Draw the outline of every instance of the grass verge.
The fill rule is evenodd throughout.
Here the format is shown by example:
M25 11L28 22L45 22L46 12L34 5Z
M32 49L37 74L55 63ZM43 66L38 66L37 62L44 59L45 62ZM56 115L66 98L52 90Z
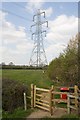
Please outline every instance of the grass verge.
M30 112L34 112L33 111L32 109L29 109L25 111L24 109L20 108L16 109L15 108L14 112L10 113L3 111L2 113L2 117L3 119L8 118L28 118L26 117L32 113Z

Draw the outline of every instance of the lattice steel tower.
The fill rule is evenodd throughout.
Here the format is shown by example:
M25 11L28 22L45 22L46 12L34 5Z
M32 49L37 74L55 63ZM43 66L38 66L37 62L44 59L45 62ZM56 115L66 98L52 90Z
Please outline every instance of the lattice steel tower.
M40 10L39 10L36 12L38 13L33 16L33 20L34 24L31 26L32 38L34 41L34 45L31 56L29 64L32 66L42 67L43 66L47 65L47 59L45 53L43 42L44 39L42 38L46 37L46 32L45 27L48 27L48 21L45 20L45 12L40 12ZM41 19L42 15L41 17L42 13L44 17L44 21L42 20Z

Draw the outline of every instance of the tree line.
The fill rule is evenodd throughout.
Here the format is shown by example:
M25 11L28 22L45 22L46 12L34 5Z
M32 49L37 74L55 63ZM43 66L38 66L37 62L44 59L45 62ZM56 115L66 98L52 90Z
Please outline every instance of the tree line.
M42 69L42 70L47 68L47 65L42 67L33 66L21 65L17 65L11 64L7 65L5 64L1 64L0 67L0 69L29 69L33 70L31 69L39 70L37 69Z

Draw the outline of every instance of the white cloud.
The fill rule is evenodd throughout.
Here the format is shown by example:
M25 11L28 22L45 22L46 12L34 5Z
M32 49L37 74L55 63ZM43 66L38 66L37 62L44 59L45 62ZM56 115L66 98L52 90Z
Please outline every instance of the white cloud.
M49 17L53 14L53 10L52 7L49 7L49 8L45 10L46 15Z
M41 9L43 4L44 4L45 0L36 0L38 1L34 0L29 0L28 4L27 2L26 10L29 12L33 13L33 11L35 11L37 9Z
M47 45L48 47L46 49L46 53L49 59L47 60L49 61L54 58L58 56L64 49L68 43L70 39L78 33L78 18L74 17L76 16L72 16L60 15L62 16L58 16L55 20L51 21L49 21L49 31L47 35L47 39L46 37L47 41L48 45Z
M27 11L32 13L35 12L36 12L36 10L40 9L41 11L45 11L47 17L50 17L53 12L53 8L51 7L50 7L46 9L42 9L43 3L44 5L45 0L36 0L38 1L34 0L29 0L29 2L27 4L26 9Z
M23 54L30 53L28 52L32 49L30 48L33 48L33 44L25 42L21 43L23 44L19 44L16 46L18 51L21 53L25 53Z
M63 42L64 41L65 43L68 38L70 39L70 37L71 37L78 33L78 18L74 16L70 16L62 15L60 16L58 16L55 20L51 21L49 21L49 31L47 36L47 40L50 41L55 41L53 42L57 41L60 42L58 41Z
M19 26L17 30L15 26L15 25L7 21L3 21L2 28L3 28L2 31L3 31L2 34L2 40L3 40L5 44L13 43L17 43L18 42L23 40L21 39L26 39L27 36L24 28L20 26Z
M1 47L0 45L0 53L2 53L2 57L0 61L0 62L2 61L6 61L4 62L9 63L11 61L12 61L16 64L28 64L31 52L33 45L33 44L29 37L28 36L28 35L25 30L25 27L20 26L17 28L16 29L15 25L5 19L6 14L3 12L3 17L2 19L1 17L2 21L2 43L3 43ZM0 12L1 13L2 15L2 12ZM1 30L1 26L0 28ZM0 34L1 36L1 32ZM29 58L26 58L27 57Z
M55 43L57 44L52 44L51 46L51 44L47 47L46 51L46 55L49 56L47 58L49 63L52 59L53 59L59 56L59 54L63 52L63 48L64 50L66 48L66 44L65 46L63 42L63 44L61 43Z
M46 9L42 9L42 11L45 11L47 17L50 17L53 13L53 9L54 8L50 7Z

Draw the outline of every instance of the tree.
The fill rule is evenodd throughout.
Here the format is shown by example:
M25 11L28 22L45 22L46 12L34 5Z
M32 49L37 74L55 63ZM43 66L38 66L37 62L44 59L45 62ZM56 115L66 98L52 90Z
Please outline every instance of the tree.
M13 62L10 62L9 65L12 66L14 65Z
M78 35L76 35L76 37L71 39L69 42L69 43L65 51L61 54L60 55L59 57L54 59L49 65L48 69L48 73L49 77L53 80L53 78L56 82L56 78L57 76L60 82L62 83L60 84L64 83L64 85L73 85L78 83Z
M1 64L2 66L7 64L4 63L6 62L2 62Z

